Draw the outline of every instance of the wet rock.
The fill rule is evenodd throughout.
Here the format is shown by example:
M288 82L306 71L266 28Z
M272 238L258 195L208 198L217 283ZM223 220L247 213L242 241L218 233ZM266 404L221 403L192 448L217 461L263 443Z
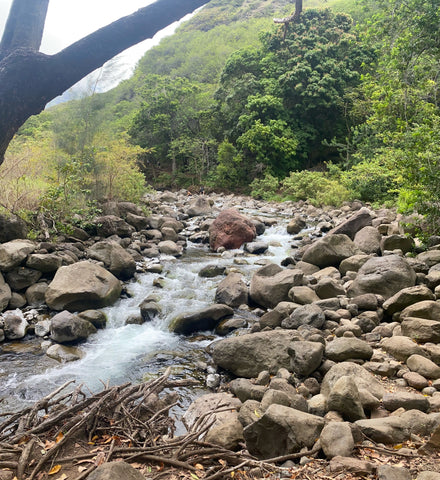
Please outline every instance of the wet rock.
M80 312L78 315L79 318L89 321L96 329L102 329L106 327L107 323L107 317L104 312L97 310L85 310L87 311Z
M337 456L348 457L352 455L354 447L354 442L352 432L350 426L344 422L331 422L324 427L321 433L320 438L322 449L327 458L332 458Z
M311 263L320 267L337 266L345 259L360 253L360 251L353 242L347 235L339 234L331 234L333 235L328 235L310 245L304 253L302 259L305 262Z
M191 314L185 315L181 315L174 319L171 324L170 329L172 332L180 334L188 335L198 331L212 330L216 327L221 319L233 314L233 309L226 305L216 304Z
M251 254L255 254L256 255L265 253L268 249L268 244L260 241L261 242L254 242L246 243L244 247L245 251Z
M225 279L221 281L216 290L215 297L216 303L224 304L234 308L248 303L248 288L241 273L230 273Z
M221 247L228 249L235 249L248 242L252 242L256 236L256 230L254 225L248 218L243 216L237 210L229 209L221 212L209 228L210 244L211 251L216 251Z
M393 295L404 288L414 286L416 279L416 274L404 258L396 255L391 255L383 257L375 257L371 258L360 268L357 276L348 289L348 296L353 297L367 293L373 293L382 295L386 299L392 297Z
M346 360L353 359L369 360L373 354L373 348L364 341L354 337L353 338L345 337L339 337L341 338L336 338L332 341L327 343L325 349L325 356L329 359L338 362L342 362Z
M123 248L117 243L113 241L102 241L95 244L86 251L90 259L91 258L103 262L105 267L114 275L119 279L126 280L132 277L136 271L136 264L132 256Z
M69 266L62 267L58 270L45 295L46 302L49 307L54 310L83 311L89 309L101 308L112 304L119 298L121 291L121 285L118 279L105 269L88 261L83 261Z
M216 327L215 331L216 335L225 336L235 330L247 327L247 321L242 318L230 318L232 319L227 319L220 322L218 326Z
M319 436L324 426L325 422L322 418L281 405L274 404L270 405L262 417L252 424L248 425L244 430L244 435L247 448L251 454L261 459L266 459L297 452L304 447L310 448Z
M78 360L84 356L82 352L78 348L55 344L51 346L46 350L46 355L51 358L55 359L61 363L65 363Z
M30 253L33 253L36 248L36 244L29 240L13 240L6 243L0 244L0 271L4 272L8 272L19 266L26 258Z
M96 329L90 322L79 317L67 311L63 311L55 315L51 320L50 334L52 340L58 343L62 343L79 342L87 339L89 335L96 333Z
M48 289L48 284L45 282L41 282L36 284L32 285L26 290L25 295L26 300L29 306L36 307L43 305L46 301L45 296Z
M161 313L161 308L159 304L155 302L148 299L146 299L139 305L140 309L140 312L143 322L148 322L153 320L157 315Z
M301 285L303 280L303 272L297 269L283 269L277 265L273 264L269 264L255 272L251 280L250 289L250 298L258 305L268 308L274 308L279 302L289 300L288 293L293 286Z
M290 364L290 357L287 351L290 343L296 333L291 331L275 330L272 331L247 334L229 338L215 342L212 346L212 356L215 364L239 377L250 378L256 377L262 370L268 370L274 374L280 367L289 368Z
M3 328L6 339L10 340L14 340L24 338L27 332L29 325L25 318L20 310L13 311L8 311L3 313Z
M199 273L198 275L203 278L212 278L221 275L223 275L226 269L226 267L218 265L212 264L214 265L208 265L202 268Z

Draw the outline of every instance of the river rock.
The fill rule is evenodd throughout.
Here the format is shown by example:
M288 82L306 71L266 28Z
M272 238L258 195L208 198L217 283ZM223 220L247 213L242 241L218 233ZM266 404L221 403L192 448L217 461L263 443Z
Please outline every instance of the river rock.
M440 322L438 321L424 319L422 318L407 317L402 321L401 326L402 334L414 340L419 343L426 343L430 342L435 343L440 343Z
M288 293L288 297L295 303L302 305L306 304L310 304L316 301L321 300L313 289L307 286L297 286L291 288Z
M142 215L139 215L128 212L125 219L128 224L132 226L138 231L142 230L147 229L149 225L148 218Z
M11 298L11 290L8 284L6 283L5 283L3 275L0 272L0 312L4 311L7 307Z
M383 387L374 377L374 376L363 367L352 362L343 362L332 366L324 377L321 387L321 393L326 397L328 397L333 386L340 377L347 376L352 376L359 390L367 390L379 400L383 397L385 391Z
M226 267L218 265L212 264L204 267L199 271L198 275L203 278L212 278L221 275L223 275L226 269Z
M387 236L383 237L381 241L381 251L383 252L387 250L390 251L397 250L401 250L404 254L413 250L414 248L414 240L406 235L394 234Z
M384 407L391 412L396 410L400 408L404 408L406 410L413 410L411 409L419 410L423 412L427 412L430 407L429 399L420 394L406 391L398 391L400 392L389 393L385 393L382 400Z
M264 242L260 241L258 242L254 242L246 243L244 247L244 250L249 253L252 254L256 255L265 253L268 249L268 244Z
M405 288L401 290L384 302L383 307L387 314L391 316L395 313L403 310L410 305L423 301L428 300L435 301L435 296L431 290L424 285L416 285L416 286Z
M62 264L62 258L56 254L44 254L34 253L29 255L26 262L26 266L44 273L48 273L53 272L60 268Z
M54 316L51 320L51 325L50 332L52 340L58 343L64 343L77 342L85 340L93 333L96 333L96 329L90 322L79 317L67 311L62 311Z
M61 363L65 363L78 360L84 356L82 352L77 348L69 346L54 344L49 347L46 351L46 355L51 358L55 359Z
M321 268L331 266L338 267L342 260L362 252L358 248L348 236L343 234L333 234L331 235L327 235L312 244L307 248L302 257L302 261L314 264Z
M336 456L350 457L352 455L354 447L354 440L350 426L345 422L330 422L329 424L325 425L321 433L320 438L322 449L327 458L332 458Z
M28 231L26 224L23 220L16 216L10 216L0 215L0 243L6 243L13 240L18 239L26 239Z
M259 305L266 308L273 308L280 302L289 300L288 294L291 288L302 284L304 274L301 270L295 269L283 269L277 265L273 264L269 264L256 271L251 279L250 288L250 296L252 300Z
M148 299L142 301L140 305L139 304L141 317L143 322L149 322L153 320L157 315L161 313L161 308L159 304L155 302Z
M400 467L388 465L379 465L377 471L377 476L378 480L411 480L412 476L408 469Z
M136 271L136 264L132 256L116 242L112 241L103 241L96 243L87 250L87 255L91 258L103 262L105 267L114 275L119 279L126 280L132 277Z
M247 242L252 242L256 236L256 230L254 225L251 220L244 216L234 209L229 209L221 212L211 225L209 228L210 246L212 251L216 251L221 247L228 249L235 249Z
M410 438L410 430L405 423L400 417L390 416L391 417L359 420L355 422L365 436L371 439L375 442L390 445L404 442Z
M380 243L382 237L377 228L370 226L366 226L356 233L354 240L355 245L363 252L367 254L376 254L380 252Z
M291 359L290 364L291 370L298 375L305 377L309 376L312 373L320 366L324 351L324 347L320 342L298 341L293 341L288 348L288 353Z
M299 411L282 405L271 404L261 418L244 429L244 435L247 448L250 454L255 456L260 459L266 459L298 452L305 447L309 448L313 446L316 440L319 436L324 426L325 422L323 418Z
M362 294L369 293L379 294L386 299L390 298L396 293L404 288L414 286L416 279L416 274L405 259L397 255L391 255L383 257L375 257L371 258L359 269L358 274L348 289L347 293L351 298Z
M102 329L106 327L107 323L107 317L105 313L101 311L91 309L93 310L88 310L78 313L78 317L84 320L88 321L97 329Z
M369 360L373 354L373 349L368 343L355 337L340 337L334 339L326 344L325 351L325 356L330 360L338 362L344 362L345 360L354 359Z
M348 271L354 272L358 272L363 265L372 257L371 255L361 254L357 254L359 255L354 255L342 261L339 266L339 270L342 275L346 275Z
M345 290L343 286L338 283L335 279L329 278L321 278L315 288L316 293L320 299L324 299L336 297L340 295L345 295Z
M322 309L318 305L314 304L307 304L297 307L292 313L289 317L283 320L281 324L283 328L290 329L296 329L302 325L307 325L319 329L324 325L325 321L325 315Z
M119 217L114 215L106 215L95 218L94 220L97 230L98 235L104 237L109 237L113 235L116 235L120 237L129 237L135 230L135 228Z
M363 207L346 220L340 224L335 227L334 229L330 230L329 234L343 234L347 235L350 239L354 239L357 232L363 228L371 225L373 217L371 212L368 208Z
M173 333L188 335L200 331L213 330L218 324L221 319L233 314L233 309L227 305L215 304L191 314L178 316L171 323L170 329Z
M257 377L260 372L264 370L268 370L273 373L277 372L280 367L289 368L290 364L290 357L288 353L288 347L296 332L280 330L275 330L271 331L242 335L221 340L212 344L212 357L215 364L235 375L239 377L250 378Z
M354 377L350 375L340 377L332 386L327 399L327 405L328 409L340 413L342 417L350 421L354 421L365 418L365 415L361 401L360 395Z
M431 379L436 379L440 378L440 367L430 360L423 356L415 354L409 357L406 362L407 365L410 370L418 373L424 377Z
M145 480L145 477L137 470L129 464L125 462L108 462L110 463L105 463L100 466L89 475L87 476L87 480L113 480L117 479L130 480Z
M46 302L49 307L54 310L58 310L81 311L89 309L101 308L112 304L119 298L121 291L121 285L118 279L105 269L88 261L83 261L68 266L62 267L58 270L45 295Z
M257 385L253 384L249 379L243 378L238 378L231 381L229 385L230 391L242 402L249 400L254 400L261 401L268 390L267 386Z
M306 224L305 220L300 216L299 215L295 215L295 217L290 220L286 228L287 228L287 233L294 235L298 234L303 228L305 228Z
M4 243L0 245L0 271L7 272L12 270L20 265L26 258L26 257L36 249L36 244L29 240L14 240Z
M438 321L440 318L440 303L436 301L430 300L426 300L419 302L415 303L407 307L402 311L400 315L400 319L403 320L409 317L414 317Z
M209 198L203 196L199 196L192 200L185 213L190 217L210 215L212 211L212 207Z
M12 290L17 291L23 290L32 285L38 282L42 275L40 271L25 267L18 267L13 270L6 273L6 279L8 283Z
M405 362L407 358L414 354L423 355L423 349L412 340L406 336L391 336L393 337L383 338L380 343L381 348L398 360Z
M178 257L182 255L183 251L183 247L170 240L167 240L159 242L158 246L160 253L168 255L170 255Z
M221 281L216 290L215 299L216 303L223 304L233 307L238 307L241 305L248 303L248 289L242 274L233 272L228 275L225 279Z
M19 309L14 311L8 311L3 313L3 321L4 325L3 328L6 339L11 340L15 340L19 339L24 338L27 332L29 325L23 314Z
M163 241L172 241L176 243L179 239L178 235L174 229L170 227L166 227L162 226L161 230L162 238Z
M420 261L424 263L430 268L434 266L435 265L440 263L440 250L428 250L419 254L418 254L416 258Z

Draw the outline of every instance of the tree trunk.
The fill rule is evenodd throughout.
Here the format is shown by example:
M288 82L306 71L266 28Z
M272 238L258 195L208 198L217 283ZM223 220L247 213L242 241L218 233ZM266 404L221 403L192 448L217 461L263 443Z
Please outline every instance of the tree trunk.
M3 161L4 154L15 133L30 116L40 113L49 101L61 94L84 77L127 48L151 37L163 28L206 3L206 0L158 0L157 2L141 9L131 15L124 17L76 42L57 54L49 56L38 52L39 42L37 33L33 33L21 43L22 48L11 47L20 39L13 40L9 33L4 35L0 46L5 53L2 58L0 51L0 165ZM13 6L18 12L22 5L38 4L42 13L49 0L14 0ZM17 23L16 13L11 12L7 26L11 31ZM36 15L38 8L31 8L30 15L34 15L35 24L42 28L41 16Z

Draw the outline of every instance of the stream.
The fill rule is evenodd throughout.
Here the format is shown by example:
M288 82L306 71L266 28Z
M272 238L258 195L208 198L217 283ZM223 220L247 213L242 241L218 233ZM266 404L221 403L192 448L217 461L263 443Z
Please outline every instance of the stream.
M103 310L108 318L107 328L100 330L79 347L85 355L81 360L62 364L46 356L40 348L41 339L33 337L17 343L2 344L0 370L0 411L16 411L46 395L68 380L75 380L76 384L83 383L92 391L100 391L104 384L115 385L127 382L140 382L162 373L171 365L173 378L196 378L202 381L202 387L183 392L183 403L188 404L196 396L207 390L203 385L205 374L201 366L210 361L204 348L216 338L211 331L188 338L171 333L168 327L174 317L183 313L190 313L213 304L217 286L224 277L202 278L197 274L204 267L213 263L242 272L249 281L253 272L267 259L278 264L291 253L292 236L286 233L287 217L279 217L280 213L274 213L271 218L277 216L279 223L269 228L258 239L269 244L269 250L263 255L247 255L242 249L226 252L222 255L210 252L208 246L190 243L181 258L167 257L159 259L163 267L162 273L141 273L125 285L130 297L120 299L116 304ZM138 325L125 325L125 321L130 315L138 314L141 301L151 295L157 296L162 312L154 321ZM153 287L153 280L162 277L163 288ZM251 312L239 311L244 315L252 316ZM259 212L245 212L261 216Z

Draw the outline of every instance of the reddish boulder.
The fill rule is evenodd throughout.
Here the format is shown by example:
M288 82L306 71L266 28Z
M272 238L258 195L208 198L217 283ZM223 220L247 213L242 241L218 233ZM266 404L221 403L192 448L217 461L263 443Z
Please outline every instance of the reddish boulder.
M209 229L210 246L211 250L216 251L219 247L223 247L227 249L235 249L247 242L251 242L256 236L256 229L251 220L242 215L236 209L228 209L221 212L211 225Z

